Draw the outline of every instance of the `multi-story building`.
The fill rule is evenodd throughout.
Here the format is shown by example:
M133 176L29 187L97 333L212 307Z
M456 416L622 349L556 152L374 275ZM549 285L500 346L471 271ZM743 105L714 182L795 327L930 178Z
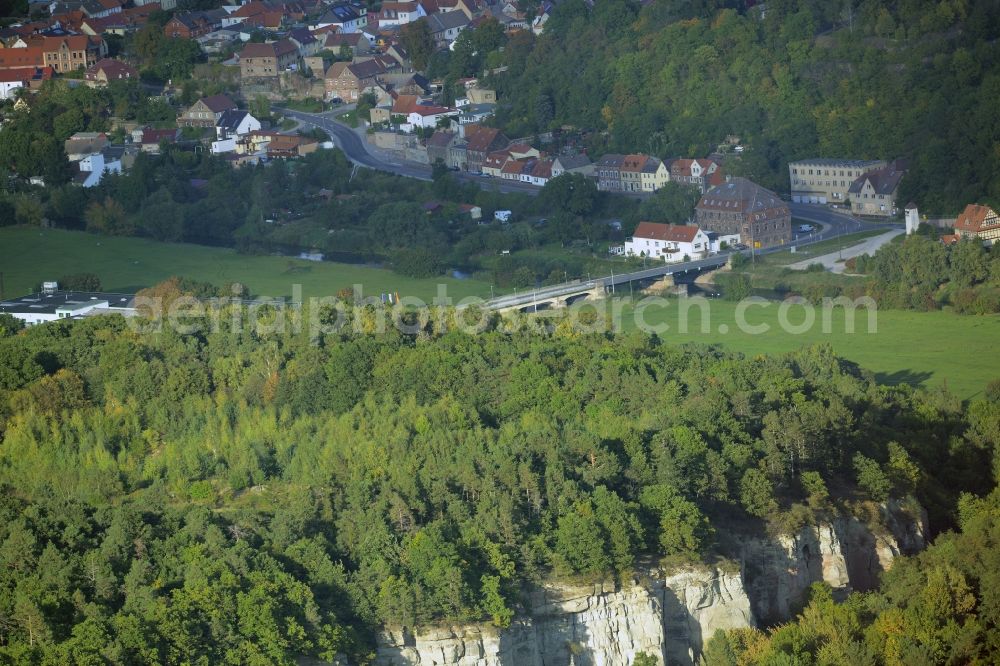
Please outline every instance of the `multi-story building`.
M27 39L28 48L23 50L27 51L36 57L41 56L41 62L36 62L34 66L45 67L51 67L56 73L66 73L90 67L106 54L107 50L103 40L99 37L92 37L85 35L68 35L59 37L49 36L38 36Z
M711 245L708 235L695 225L678 225L647 222L640 222L631 236L626 241L624 245L612 248L611 253L629 256L649 257L662 260L669 263L704 258L710 253Z
M597 161L595 170L597 177L597 181L598 189L602 191L621 191L622 182L621 175L621 169L625 156L620 154L605 154Z
M464 126L464 136L466 143L466 170L475 173L482 172L484 163L490 153L508 146L509 140L497 129L474 124Z
M896 214L896 201L899 185L904 172L891 165L883 168L867 172L858 177L849 187L847 195L850 201L852 214L887 217Z
M348 63L344 62L337 62L332 64L325 74L325 88L327 99L339 98L347 103L356 102L365 91L378 85L381 77L386 73L386 69L379 59L371 59L361 62Z
M91 87L99 87L107 85L109 82L117 80L134 79L138 78L138 72L131 66L119 60L109 59L102 59L86 70L84 77L87 85Z
M225 111L236 109L236 104L228 97L224 95L213 95L213 96L201 98L185 111L178 119L177 123L179 127L191 127L214 128Z
M711 189L703 195L696 207L696 221L699 228L725 235L739 234L743 242L755 247L769 247L785 243L792 239L790 208L776 194L744 178L734 177Z
M711 159L697 159L679 158L668 161L669 181L678 183L697 186L703 195L710 188L720 184L724 181L720 164Z
M605 191L628 192L653 192L664 186L669 180L669 172L663 162L657 158L642 154L634 154L624 155L613 154L604 156L597 162L596 169L598 180L598 189Z
M265 43L248 43L239 54L241 75L243 79L256 78L275 78L284 70L297 62L299 54L297 46L287 38L275 42Z
M886 167L886 162L879 160L857 160L822 158L814 158L790 162L788 166L791 188L791 200L796 203L812 203L816 204L841 203L847 200L850 187L864 173Z
M956 235L965 238L978 238L987 244L992 245L1000 241L1000 216L990 207L977 204L969 204L956 220L954 227Z

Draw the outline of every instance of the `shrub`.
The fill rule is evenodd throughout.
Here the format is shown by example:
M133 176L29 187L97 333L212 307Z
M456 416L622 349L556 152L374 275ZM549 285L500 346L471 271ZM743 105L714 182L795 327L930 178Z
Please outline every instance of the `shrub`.
M393 253L391 261L393 270L401 275L418 278L434 277L441 274L445 268L437 253L425 248L407 248L398 250Z

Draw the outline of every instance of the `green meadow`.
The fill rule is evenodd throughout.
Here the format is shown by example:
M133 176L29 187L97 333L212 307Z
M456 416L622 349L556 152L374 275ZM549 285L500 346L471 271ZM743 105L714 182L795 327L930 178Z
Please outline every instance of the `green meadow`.
M378 295L383 292L397 292L402 296L413 296L428 300L436 294L437 284L446 284L449 297L460 298L473 295L489 297L490 284L479 280L442 278L418 279L403 277L389 270L361 265L310 261L287 257L240 255L234 249L175 243L166 243L137 238L99 236L83 232L24 227L0 227L0 270L3 274L4 298L26 294L42 281L56 280L63 275L85 272L97 274L105 291L132 292L176 275L220 285L241 282L256 296L292 296L293 284L301 285L303 298L333 296L340 289L361 283L365 295Z
M690 305L685 317L681 298L666 299L667 307L648 307L643 314L646 324L667 325L667 329L658 333L663 339L679 343L694 342L719 345L747 354L783 354L815 343L829 343L837 354L873 372L881 383L892 384L906 383L927 388L945 386L963 401L980 394L987 383L1000 377L1000 359L992 353L1000 336L1000 317L957 315L947 311L923 312L877 309L874 330L869 332L867 311L860 309L854 315L854 333L849 332L843 308L834 308L829 315L829 326L824 327L821 308L814 307L815 324L805 327L807 313L802 306L790 306L783 314L777 301L749 307L742 313L742 321L765 332L742 331L737 321L737 303L716 299L684 299ZM626 309L621 316L622 330L635 330L637 323L634 310ZM782 327L782 319L792 327Z

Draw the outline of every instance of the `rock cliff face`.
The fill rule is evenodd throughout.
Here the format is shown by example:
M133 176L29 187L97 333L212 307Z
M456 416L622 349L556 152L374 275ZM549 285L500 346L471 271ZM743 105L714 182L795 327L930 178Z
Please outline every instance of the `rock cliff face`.
M927 518L910 516L892 501L881 511L885 530L874 531L856 518L843 517L821 525L807 527L792 535L741 539L738 568L709 567L669 572L649 572L619 589L605 584L591 587L547 586L530 594L527 612L502 632L484 624L428 629L413 633L403 630L388 630L380 637L376 662L381 666L413 665L462 666L604 666L631 664L639 652L658 657L665 664L695 664L703 645L717 630L747 627L787 620L801 604L811 583L823 580L842 593L855 589L869 589L897 555L923 549Z

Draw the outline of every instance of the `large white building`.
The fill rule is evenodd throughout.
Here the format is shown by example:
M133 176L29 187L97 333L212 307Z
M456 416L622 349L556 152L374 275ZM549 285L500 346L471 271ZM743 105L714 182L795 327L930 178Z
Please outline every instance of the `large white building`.
M101 314L118 313L127 316L135 315L132 294L89 292L75 292L59 291L56 282L43 283L43 290L38 293L0 302L0 313L9 314L30 326L63 319L70 319Z
M885 167L887 162L879 160L857 160L822 158L813 158L789 162L790 189L792 201L796 203L829 204L843 203L848 197L851 185L863 174Z
M640 222L632 236L627 239L624 245L612 248L613 253L627 256L655 258L670 263L703 258L709 255L712 249L709 236L695 225L677 225L648 222Z

